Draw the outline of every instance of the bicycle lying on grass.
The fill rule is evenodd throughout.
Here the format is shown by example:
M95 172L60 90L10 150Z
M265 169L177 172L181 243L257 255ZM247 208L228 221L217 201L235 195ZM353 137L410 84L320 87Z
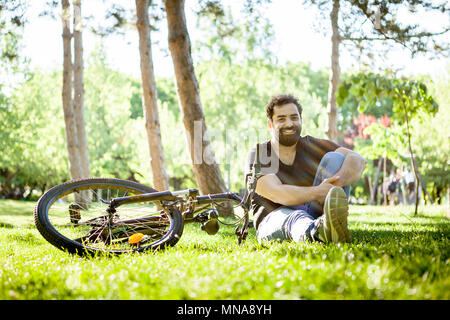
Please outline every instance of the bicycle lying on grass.
M201 223L203 230L210 234L215 234L219 229L219 223L228 224L220 220L216 206L223 206L223 201L231 201L238 204L232 208L241 207L244 213L236 222L229 224L237 226L235 231L239 244L246 239L248 232L251 202L260 168L256 161L251 173L247 174L245 179L246 193L242 198L236 193L231 192L218 194L199 195L198 189L189 189L177 191L157 191L147 186L132 181L108 178L91 178L72 181L55 186L43 194L36 204L34 215L36 227L44 238L57 248L81 255L94 254L98 252L117 254L128 252L140 252L159 249L175 245L182 235L185 223Z

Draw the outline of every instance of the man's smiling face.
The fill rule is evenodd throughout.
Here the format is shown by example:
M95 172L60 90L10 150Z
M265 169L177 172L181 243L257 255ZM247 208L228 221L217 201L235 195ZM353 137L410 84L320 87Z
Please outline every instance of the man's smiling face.
M291 146L297 143L298 139L299 140L302 127L301 118L296 105L293 103L287 103L287 104L276 106L273 111L273 115L271 120L268 120L268 125L272 132L272 136L282 145L287 146Z

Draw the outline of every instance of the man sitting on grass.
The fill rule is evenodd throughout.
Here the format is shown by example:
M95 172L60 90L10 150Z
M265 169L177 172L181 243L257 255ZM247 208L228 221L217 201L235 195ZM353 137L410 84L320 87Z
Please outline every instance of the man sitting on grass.
M258 241L274 239L300 241L306 240L339 243L350 243L351 239L347 224L348 206L348 198L351 184L359 180L367 162L362 156L331 141L300 135L302 128L302 108L297 99L290 95L283 95L272 97L266 108L269 128L271 132L271 139L259 145L259 154L256 158L256 147L249 152L247 160L247 171L249 172L257 158L261 167L261 177L257 179L256 191L252 201L253 212Z

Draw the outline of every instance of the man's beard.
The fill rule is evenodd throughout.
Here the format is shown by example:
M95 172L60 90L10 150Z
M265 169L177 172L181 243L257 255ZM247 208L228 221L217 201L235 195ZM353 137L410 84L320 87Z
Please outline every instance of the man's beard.
M301 129L300 126L290 126L292 127L283 128L279 129L278 134L278 143L284 146L292 146L296 144L300 138ZM296 131L290 134L285 134L284 131L288 131L288 130L292 130Z

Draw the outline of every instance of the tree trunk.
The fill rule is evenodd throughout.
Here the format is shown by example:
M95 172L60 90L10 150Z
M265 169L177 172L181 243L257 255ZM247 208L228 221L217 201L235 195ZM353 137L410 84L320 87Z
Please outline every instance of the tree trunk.
M402 178L401 177L400 182L402 193L402 195L403 205L407 205L406 191L406 187L404 182Z
M195 74L191 54L191 46L186 24L184 9L185 0L165 0L165 7L167 15L169 38L169 47L172 57L175 72L178 94L183 117L183 121L188 139L193 171L197 183L201 194L216 193L221 193L226 191L226 187L218 166L207 134L206 126L201 104L198 83ZM222 210L221 215L232 215L232 210L229 205L227 210Z
M83 57L82 29L81 6L81 0L73 0L74 24L73 32L74 42L74 94L73 107L77 131L77 135L79 148L79 154L81 170L81 176L87 179L90 175L88 147L84 117L84 100Z
M21 170L19 170L16 172L8 171L10 170L6 169L6 175L5 180L1 186L0 187L0 195L8 193L10 184L15 175Z
M340 80L339 52L339 45L340 39L338 27L338 23L339 9L340 5L339 0L334 0L331 14L330 14L332 30L332 51L330 77L327 112L328 116L326 132L328 138L333 141L337 140L338 133L337 124L337 107L336 98L337 88L339 84Z
M373 180L373 184L371 196L369 204L373 205L376 204L376 198L378 186L378 182L381 171L382 165L381 166L382 161L382 157L379 157L378 160L378 166L374 181Z
M79 179L81 176L81 168L79 156L79 149L76 124L74 115L72 93L73 84L72 69L71 44L70 15L70 5L69 0L62 0L62 12L63 34L62 33L63 41L63 82L62 95L64 116L66 133L66 143L68 151L69 167L70 174L72 179Z
M383 205L386 206L387 204L387 190L385 190L386 186L386 174L387 176L386 167L386 160L387 160L386 156L384 157L383 158L383 183L382 187L383 199Z
M372 186L373 188L372 181L370 175L366 175L368 176L365 176L365 180L369 188L370 199L369 198L369 202L370 200L372 196L373 190Z
M426 185L420 172L417 167L417 165L414 160L415 172L417 172L417 176L421 186L422 186L423 193L424 199L425 201L425 196L427 197L431 204L434 204L434 202L426 187Z
M447 218L450 218L450 189L448 186L447 189L447 215L446 213Z
M438 205L441 205L442 203L441 193L443 189L443 188L439 186L437 187L436 188L436 200Z
M140 63L143 92L143 103L146 125L145 123L147 133L149 149L151 160L151 166L153 177L153 186L156 190L160 191L169 190L169 185L168 178L165 167L163 149L162 145L159 119L157 101L157 93L153 66L151 46L150 30L148 12L149 0L136 0L137 26L139 37Z
M408 147L409 152L412 166L416 181L416 193L415 191L416 196L415 207L414 216L417 216L418 212L419 198L419 183L420 179L419 178L414 156L411 143L411 138L409 126L409 119L405 105L403 105L404 111L405 120L407 127Z

